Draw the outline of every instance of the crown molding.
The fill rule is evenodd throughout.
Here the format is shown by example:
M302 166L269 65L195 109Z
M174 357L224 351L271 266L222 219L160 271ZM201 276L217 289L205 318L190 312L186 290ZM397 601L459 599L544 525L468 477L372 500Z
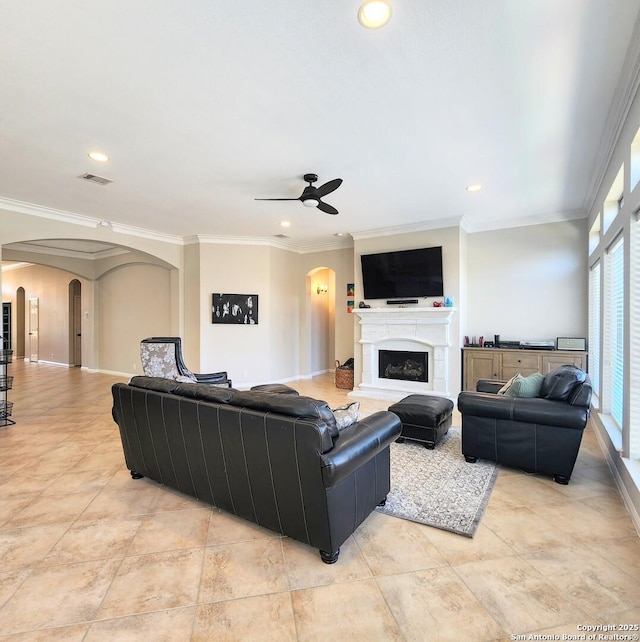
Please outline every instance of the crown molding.
M18 269L20 269L32 266L33 264L27 262L21 261L19 262L3 263L1 267L1 272L6 272Z
M640 87L640 14L636 21L619 80L609 111L596 156L596 165L592 173L590 184L592 188L591 192L586 195L584 208L588 215L592 210L610 164L616 147L633 102Z
M195 236L185 237L184 242L185 246L197 244L211 244L257 246L263 246L272 247L289 251L300 254L305 254L314 252L349 248L353 245L350 237L345 237L340 241L332 241L327 243L304 246L294 245L278 239L259 237L237 237L223 236L201 235L193 235Z
M439 229L450 227L459 227L464 217L450 217L450 218L431 220L413 224L383 228L377 228L349 233L355 240L359 240L387 236Z
M475 233L495 230L563 222L572 220L585 219L588 214L583 210L571 210L552 214L503 219L473 221L465 217L460 227L467 233Z
M33 254L41 254L65 257L66 258L74 258L92 261L109 258L126 254L130 254L131 250L123 248L115 248L92 253L38 245L33 245L27 242L16 242L6 246L11 250L25 252Z
M7 198L0 196L0 209L42 218L93 228L99 228L104 219L82 215L57 209ZM109 228L114 232L174 244L183 245L183 237L159 233L154 231L127 225L109 222Z

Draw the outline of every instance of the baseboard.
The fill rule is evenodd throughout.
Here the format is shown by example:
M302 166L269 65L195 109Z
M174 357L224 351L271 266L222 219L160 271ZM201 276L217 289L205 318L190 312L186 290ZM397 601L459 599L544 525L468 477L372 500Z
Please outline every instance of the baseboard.
M624 502L636 531L640 534L640 463L626 459L622 457L616 444L615 434L613 439L599 415L595 412L592 416L592 423L597 440L604 454L608 466Z

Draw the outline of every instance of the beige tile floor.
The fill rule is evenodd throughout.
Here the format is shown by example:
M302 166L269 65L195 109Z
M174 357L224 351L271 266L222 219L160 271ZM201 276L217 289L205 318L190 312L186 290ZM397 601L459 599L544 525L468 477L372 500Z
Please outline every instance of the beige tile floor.
M580 635L579 625L640 624L640 541L610 475L592 430L587 429L571 485L562 487L551 480L504 468L500 473L488 509L473 540L374 512L344 545L337 565L323 565L316 551L147 480L132 481L124 465L117 427L111 420L110 385L121 378L19 360L11 364L15 426L0 428L0 640L22 641L271 640L525 640L531 633L549 636ZM336 405L347 400L346 391L335 389L330 374L290 385ZM386 402L362 400L363 412L386 408Z

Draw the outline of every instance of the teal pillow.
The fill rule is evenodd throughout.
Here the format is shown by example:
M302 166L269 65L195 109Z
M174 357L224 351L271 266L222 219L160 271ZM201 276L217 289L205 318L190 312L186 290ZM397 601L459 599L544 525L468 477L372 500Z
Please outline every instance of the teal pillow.
M544 376L539 373L534 373L526 377L517 374L513 379L510 386L502 393L507 396L535 398L539 396L543 381L544 381Z

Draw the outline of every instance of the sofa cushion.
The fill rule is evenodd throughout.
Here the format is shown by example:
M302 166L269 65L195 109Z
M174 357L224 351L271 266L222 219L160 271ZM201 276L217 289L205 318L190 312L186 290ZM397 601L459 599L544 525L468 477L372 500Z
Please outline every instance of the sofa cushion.
M327 426L331 437L338 437L338 430L334 416L327 402L304 396L294 396L275 393L255 391L237 391L229 401L230 405L244 407L260 411L276 413L298 418L323 421Z
M525 378L519 374L514 377L512 383L503 393L508 396L532 398L539 396L544 377L541 373L534 373Z
M359 415L359 411L360 401L355 401L333 409L333 412L338 430L339 431L352 425L358 421Z
M547 374L544 378L540 392L540 397L546 399L567 402L571 396L576 386L585 382L587 376L585 372L576 366L570 365L563 365Z

